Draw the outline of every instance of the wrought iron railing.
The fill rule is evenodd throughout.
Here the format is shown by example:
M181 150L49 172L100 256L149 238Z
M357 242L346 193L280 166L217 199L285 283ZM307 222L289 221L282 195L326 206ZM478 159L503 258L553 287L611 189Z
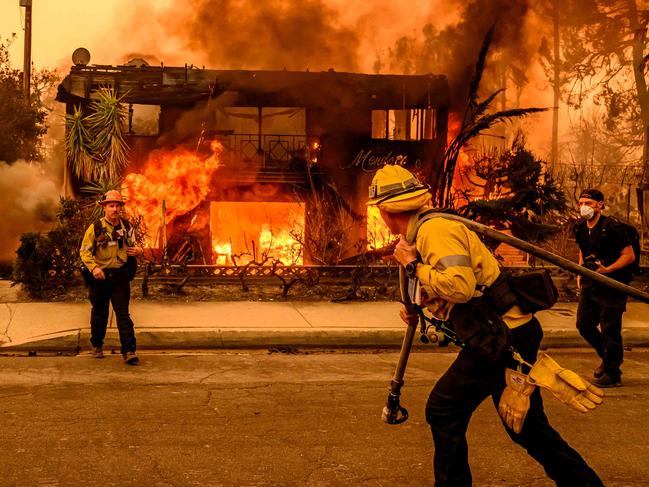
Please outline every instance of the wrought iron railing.
M266 134L220 134L215 137L222 143L224 149L221 158L225 167L244 164L251 165L263 169L274 170L291 169L290 164L296 161L301 161L311 164L317 163L321 149L320 138L304 135Z

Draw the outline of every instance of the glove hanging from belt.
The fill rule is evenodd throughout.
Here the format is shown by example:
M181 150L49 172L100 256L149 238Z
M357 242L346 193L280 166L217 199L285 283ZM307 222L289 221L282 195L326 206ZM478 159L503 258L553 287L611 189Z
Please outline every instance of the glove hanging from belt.
M498 411L505 424L516 433L520 433L526 416L530 406L530 396L536 386L528 382L526 374L507 368L505 371L506 386L503 392L498 405Z
M595 408L603 402L604 392L600 389L570 370L562 367L546 354L541 353L539 358L532 367L528 376L528 383L548 390L561 402L580 412L587 412Z

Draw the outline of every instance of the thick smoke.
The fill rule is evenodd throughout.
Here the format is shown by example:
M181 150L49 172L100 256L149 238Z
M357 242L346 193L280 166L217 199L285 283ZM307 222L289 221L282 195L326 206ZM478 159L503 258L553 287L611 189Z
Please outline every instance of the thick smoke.
M59 184L53 176L39 164L22 161L17 161L11 164L0 161L0 206L3 210L3 230L0 234L0 262L5 263L12 262L15 258L15 251L18 246L21 234L25 232L46 230L50 228L55 218L55 211L59 196Z
M167 14L161 17L171 35L182 37L190 52L198 50L204 54L209 67L218 68L313 70L329 69L356 71L358 67L359 38L355 29L341 25L339 13L322 0L279 0L269 1L247 0L201 0L191 3L175 1Z
M459 109L464 103L468 87L481 46L486 34L491 27L496 26L490 53L490 61L498 60L498 63L488 63L487 81L489 91L502 87L501 73L507 66L515 78L514 82L524 85L528 82L524 73L534 56L533 47L527 44L525 32L528 10L528 0L476 0L467 4L460 12L459 18L442 29L437 28L432 22L423 26L420 34L401 37L394 43L385 61L379 60L378 67L386 67L389 71L397 73L425 73L429 72L446 75L452 88L455 109Z
M342 0L199 0L189 3L178 0L171 0L163 7L149 1L138 2L136 6L123 7L132 15L119 21L129 53L121 58L145 57L154 64L164 60L165 65L191 63L215 69L322 70L332 68L338 71L377 72L401 74L446 74L458 96L463 96L485 34L492 25L497 25L491 54L497 53L503 65L514 66L518 82L525 83L525 71L534 56L536 46L530 45L535 36L524 35L528 26L529 0L433 0L429 2Z

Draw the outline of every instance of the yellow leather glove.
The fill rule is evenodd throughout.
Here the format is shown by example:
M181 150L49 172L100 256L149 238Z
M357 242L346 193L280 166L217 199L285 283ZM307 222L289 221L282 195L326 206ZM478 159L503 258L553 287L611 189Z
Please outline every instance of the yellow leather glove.
M604 392L600 389L581 377L571 370L563 368L555 361L546 354L541 353L539 358L533 366L528 375L528 382L550 391L558 400L580 412L587 412L600 405L603 401Z
M505 371L506 387L503 392L498 405L498 411L505 424L515 432L520 433L526 416L530 406L530 395L536 387L529 383L526 375L508 368Z

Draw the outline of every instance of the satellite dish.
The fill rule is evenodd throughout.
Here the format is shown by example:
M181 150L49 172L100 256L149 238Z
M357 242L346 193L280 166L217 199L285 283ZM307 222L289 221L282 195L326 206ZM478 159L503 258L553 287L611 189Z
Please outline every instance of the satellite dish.
M86 48L80 47L75 50L72 55L72 60L75 66L83 66L87 65L91 58L90 53Z

